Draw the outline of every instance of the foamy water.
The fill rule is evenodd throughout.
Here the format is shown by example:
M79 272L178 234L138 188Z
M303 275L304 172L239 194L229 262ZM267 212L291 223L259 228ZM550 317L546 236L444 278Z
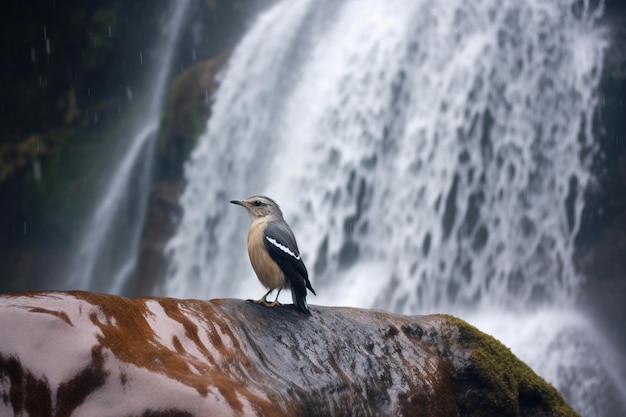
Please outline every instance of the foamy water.
M457 314L499 338L534 369L557 386L584 416L603 416L610 407L625 410L624 373L598 357L618 357L595 331L590 319L575 311L581 278L571 260L584 202L582 193L590 180L589 162L596 149L591 124L606 43L597 22L603 7L574 7L575 1L467 2L357 0L344 2L282 1L260 16L236 49L222 78L208 126L185 169L188 185L181 201L185 215L167 250L171 260L166 295L198 298L230 297L257 298L264 293L249 264L245 247L248 217L227 201L265 193L278 201L295 233L318 295L308 301L313 304L375 307L407 314L442 312Z

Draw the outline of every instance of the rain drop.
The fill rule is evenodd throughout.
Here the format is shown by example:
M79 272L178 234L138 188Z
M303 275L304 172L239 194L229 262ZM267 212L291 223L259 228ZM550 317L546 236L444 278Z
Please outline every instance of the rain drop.
M35 179L38 183L40 183L42 178L41 166L40 162L38 158L37 158L33 160L33 175Z
M50 42L48 38L47 37L47 30L45 24L44 27L44 37L46 49L46 52L49 56L50 52Z

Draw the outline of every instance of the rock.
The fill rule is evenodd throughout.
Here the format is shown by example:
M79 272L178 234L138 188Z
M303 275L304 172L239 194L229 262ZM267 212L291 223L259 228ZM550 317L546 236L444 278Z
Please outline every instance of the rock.
M407 317L373 310L311 306L312 317L300 314L291 306L270 308L238 300L180 300L168 298L129 298L85 292L43 292L0 295L0 415L75 416L300 416L387 415L400 416L576 416L552 385L547 384L496 340L455 317L440 315Z
M157 148L157 180L167 179L172 180L179 180L183 178L183 166L195 144L198 137L206 128L206 124L211 112L212 97L218 85L216 75L226 62L230 52L224 52L215 58L197 63L177 76L169 91L159 133Z
M165 246L174 233L183 212L178 201L184 187L183 181L161 181L154 184L151 190L147 206L148 210L141 237L137 267L124 292L128 295L154 294L163 291L157 291L156 288L163 283L167 269L167 260L165 254Z

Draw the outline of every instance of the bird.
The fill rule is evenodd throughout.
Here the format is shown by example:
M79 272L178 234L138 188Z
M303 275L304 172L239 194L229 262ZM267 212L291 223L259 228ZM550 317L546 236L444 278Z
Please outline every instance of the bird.
M271 198L264 196L256 195L243 200L233 200L229 202L244 207L250 217L250 227L248 232L247 245L249 258L253 268L261 284L268 289L267 294L254 302L272 307L279 305L278 296L283 289L291 289L292 296L295 307L303 313L311 315L306 301L307 289L316 295L309 280L307 269L301 257L295 237L291 229L284 219L279 205ZM267 297L273 290L279 290L273 302L268 302Z

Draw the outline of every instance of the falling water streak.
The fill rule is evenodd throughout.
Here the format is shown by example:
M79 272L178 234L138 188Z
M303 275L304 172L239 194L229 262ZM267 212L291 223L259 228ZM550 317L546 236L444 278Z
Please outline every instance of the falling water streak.
M216 260L229 256L239 248L242 222L234 216L224 216L223 202L252 194L263 186L266 173L255 161L264 161L264 155L273 149L273 128L282 109L280 99L271 97L275 92L284 90L294 80L289 64L297 56L304 41L302 34L293 34L293 43L265 43L262 35L269 32L274 36L296 32L310 16L316 5L313 0L289 3L283 8L275 8L262 15L251 30L254 36L248 35L231 58L227 73L232 75L222 79L219 91L219 100L213 106L211 119L207 127L208 132L216 132L219 136L206 135L201 138L184 172L189 182L180 203L186 207L200 205L205 209L185 211L185 217L176 236L168 244L166 251L175 257L167 284L166 294L176 296L216 293L221 287L233 290L239 283L231 278L243 276L248 272L247 265L240 262L220 262ZM226 278L223 280L207 280L206 275ZM236 148L238 156L236 163L230 158ZM206 163L212 170L196 169ZM208 186L212 192L205 192ZM241 181L242 174L246 181Z
M139 202L143 208L147 198L149 186L148 180L152 169L152 164L154 148L151 138L156 136L158 125L156 120L150 124L145 126L143 131L137 135L143 139L137 141L144 145L135 156L132 150L128 153L135 157L127 157L125 162L139 166L141 169L139 176L144 179L139 187L142 191L142 197ZM117 294L121 293L128 278L134 269L136 263L139 241L143 224L143 216L134 227L129 247L129 252L116 267L115 274L110 279L111 284L106 292ZM129 188L128 184L132 171L131 167L126 167L129 175L123 179L124 183L119 186ZM113 207L109 215L113 215L119 211L121 200L117 200L117 207ZM142 157L146 161L142 164L138 164L137 160ZM90 275L93 276L92 270ZM110 223L112 219L108 219Z
M591 128L606 41L596 25L604 6L583 1L463 2L357 0L341 2L282 2L261 15L234 52L215 98L212 115L184 172L189 183L181 201L184 213L179 229L166 248L171 260L166 294L179 297L252 297L261 292L245 255L246 216L230 208L226 201L262 192L278 200L295 232L318 294L312 303L383 308L409 314L443 311L477 319L564 392L575 407L590 416L603 416L603 400L624 397L624 377L613 373L600 359L587 368L578 358L611 350L588 336L589 321L566 320L578 295L580 278L573 265L574 238L579 228L585 189L590 179L589 160L596 148ZM545 344L531 343L537 332L517 332L523 328L541 329ZM558 354L568 340L580 347ZM557 312L543 321L545 309ZM541 360L549 355L554 364Z
M155 66L156 70L152 85L154 89L144 116L139 122L132 139L124 142L125 147L118 150L118 154L122 156L118 164L111 168L111 175L97 204L95 212L89 221L81 238L78 252L73 261L68 287L116 293L120 293L128 276L135 266L138 244L143 223L143 218L136 219L133 225L117 225L123 215L123 210L127 210L133 194L132 184L139 175L138 188L139 197L131 201L140 206L133 209L142 214L147 196L155 137L167 87L167 81L170 74L175 48L190 0L177 1L164 33L163 49ZM114 253L119 245L126 247L121 259L115 259ZM103 271L96 270L102 266Z

